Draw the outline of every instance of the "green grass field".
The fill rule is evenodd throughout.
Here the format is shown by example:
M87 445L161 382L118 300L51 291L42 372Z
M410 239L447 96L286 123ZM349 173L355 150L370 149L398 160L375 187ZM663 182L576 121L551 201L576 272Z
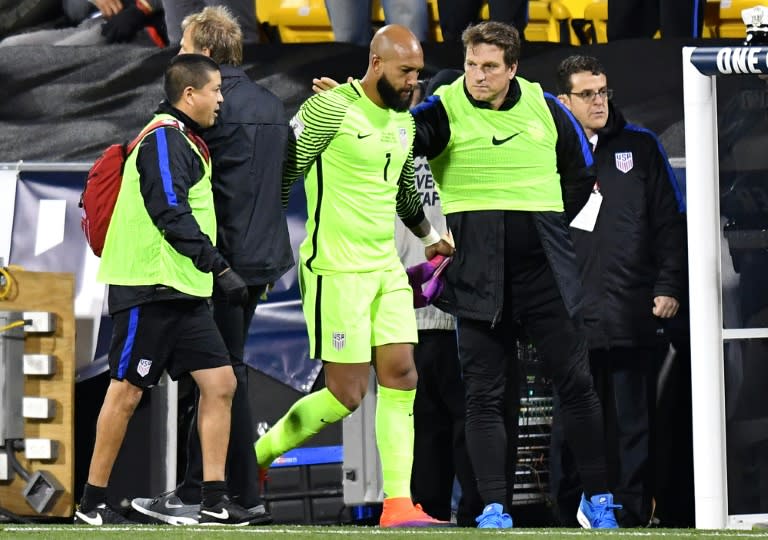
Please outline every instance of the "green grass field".
M353 540L381 539L386 540L406 540L427 539L466 540L492 536L502 536L520 540L576 540L583 538L655 539L674 540L679 539L692 540L752 538L768 538L768 531L733 530L729 531L708 531L689 529L638 529L618 531L589 531L573 529L518 529L496 530L461 529L405 529L399 530L349 526L342 527L302 526L236 527L179 527L144 525L104 527L91 527L64 525L0 525L0 538L22 538L76 540L129 538L133 540L170 540L196 538L236 540L240 538L299 540L319 540L327 538L343 538Z

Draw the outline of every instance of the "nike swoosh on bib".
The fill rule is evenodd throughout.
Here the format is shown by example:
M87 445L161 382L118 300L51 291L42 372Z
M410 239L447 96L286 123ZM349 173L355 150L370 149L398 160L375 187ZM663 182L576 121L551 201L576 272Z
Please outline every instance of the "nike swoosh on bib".
M227 510L222 508L221 512L214 512L206 510L202 510L201 513L206 514L219 519L225 520L229 518L229 514Z
M362 134L358 133L357 136L358 139L363 139L368 137L372 135L372 133L366 134Z
M521 134L523 132L519 132L517 133L512 135L508 137L501 139L497 139L494 135L492 138L492 144L495 145L501 145L507 142L517 136Z

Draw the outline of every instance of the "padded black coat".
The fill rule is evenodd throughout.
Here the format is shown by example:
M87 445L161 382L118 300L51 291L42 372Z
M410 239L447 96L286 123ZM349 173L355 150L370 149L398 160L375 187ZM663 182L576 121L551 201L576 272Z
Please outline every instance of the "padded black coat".
M687 271L687 255L684 199L663 148L653 133L643 128L627 123L620 111L611 105L606 127L598 132L597 144L594 152L599 189L603 200L593 233L571 228L584 287L584 316L591 348L650 345L667 340L664 321L652 315L653 299L657 295L671 296L682 302L686 297Z

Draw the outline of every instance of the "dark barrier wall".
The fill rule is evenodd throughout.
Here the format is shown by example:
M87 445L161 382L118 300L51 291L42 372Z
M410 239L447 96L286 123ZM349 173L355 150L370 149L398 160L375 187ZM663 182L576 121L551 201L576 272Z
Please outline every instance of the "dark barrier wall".
M103 47L71 47L33 46L0 48L0 163L20 160L53 162L72 161L93 161L108 144L132 137L144 124L162 96L161 85L163 71L168 61L178 51L125 45L112 45ZM687 41L669 40L632 40L577 48L550 43L524 43L519 70L521 76L541 82L545 90L554 92L555 70L561 58L577 52L596 55L602 59L608 71L610 85L615 91L614 98L629 120L649 128L661 135L670 130L664 141L671 156L682 156L682 105L681 48ZM245 51L245 69L250 76L270 89L283 100L291 115L311 92L311 78L325 74L342 81L348 76L362 77L367 64L367 49L345 44L325 43L321 44L276 45L270 44L250 46ZM462 67L461 49L443 44L425 44L425 77L444 67Z

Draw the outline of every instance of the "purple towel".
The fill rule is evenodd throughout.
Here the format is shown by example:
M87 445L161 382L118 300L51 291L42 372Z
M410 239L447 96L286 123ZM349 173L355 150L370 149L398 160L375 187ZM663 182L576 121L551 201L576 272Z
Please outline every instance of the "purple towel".
M406 269L409 282L413 290L414 306L416 308L424 307L431 304L438 298L444 287L444 279L442 276L443 271L450 262L452 258L441 255L437 255L430 260L410 267Z

